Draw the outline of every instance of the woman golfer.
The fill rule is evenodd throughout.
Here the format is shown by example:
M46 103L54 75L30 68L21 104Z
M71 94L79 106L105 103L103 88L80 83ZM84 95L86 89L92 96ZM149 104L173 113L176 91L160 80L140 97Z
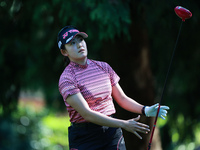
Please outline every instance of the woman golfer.
M69 128L69 144L70 150L125 150L125 144L121 128L122 128L134 134L139 138L142 139L138 132L146 134L150 131L148 125L138 122L140 115L136 118L128 120L123 120L114 118L113 115L116 111L113 103L113 99L123 108L131 112L146 115L144 116L152 117L156 116L158 104L151 106L144 106L138 103L134 100L126 96L119 84L119 77L111 67L107 63L86 58L88 53L86 43L84 39L88 37L87 33L81 32L76 28L72 26L66 26L59 31L58 38L58 46L63 56L69 57L69 62L60 77L59 84L59 90L62 95L70 117L71 125ZM159 115L163 120L166 115L169 107L165 106L161 106Z

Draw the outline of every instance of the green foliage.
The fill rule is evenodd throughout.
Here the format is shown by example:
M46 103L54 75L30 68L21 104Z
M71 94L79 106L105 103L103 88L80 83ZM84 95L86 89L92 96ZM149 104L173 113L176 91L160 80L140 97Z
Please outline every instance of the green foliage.
M11 150L15 149L16 150L22 150L20 149L29 150L67 150L69 149L68 144L68 126L70 125L69 120L67 114L60 115L51 113L45 108L39 111L37 109L30 105L26 105L25 107L23 106L19 106L17 111L13 114L12 118L8 119L9 118L0 118L1 122L0 127L1 136L2 136L0 145L0 149Z
M192 123L191 119L185 118L182 113L179 113L178 117L176 119L173 123L170 121L172 116L171 115L166 118L168 119L164 121L164 120L159 119L158 122L158 126L161 130L161 134L164 140L166 140L166 136L164 131L162 130L165 130L167 125L171 122L170 127L168 130L169 135L171 139L171 144L170 144L164 149L169 149L180 150L181 148L187 150L192 150L200 145L199 134L200 136L200 124L198 123L192 124ZM190 128L190 134L186 134L188 133L184 130L188 128Z
M115 35L120 36L122 32L123 34L124 32L127 36L128 34L128 29L126 25L128 25L131 23L129 11L129 7L121 2L119 1L114 2L109 4L109 1L105 1L96 5L90 0L89 5L92 8L96 8L91 11L90 16L91 20L97 22L101 22L98 24L99 28L99 37L101 40L104 39L114 39Z
M65 116L61 116L57 117L53 115L49 115L46 117L44 117L42 121L44 126L45 126L45 128L51 129L53 131L52 134L47 135L48 139L52 144L59 144L65 147L69 144L68 141L68 131L67 127L70 126L69 118L68 118Z

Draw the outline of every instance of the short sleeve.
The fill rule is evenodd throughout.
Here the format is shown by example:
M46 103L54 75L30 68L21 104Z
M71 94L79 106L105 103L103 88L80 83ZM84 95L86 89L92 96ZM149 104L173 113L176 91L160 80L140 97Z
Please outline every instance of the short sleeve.
M77 93L80 92L79 88L78 88L76 80L73 79L73 76L68 74L69 75L62 74L59 81L59 89L60 93L63 97L64 100L66 100L69 95L72 95Z
M106 63L106 69L108 72L110 76L111 83L112 87L114 86L119 82L120 78L117 74L112 68L109 64Z

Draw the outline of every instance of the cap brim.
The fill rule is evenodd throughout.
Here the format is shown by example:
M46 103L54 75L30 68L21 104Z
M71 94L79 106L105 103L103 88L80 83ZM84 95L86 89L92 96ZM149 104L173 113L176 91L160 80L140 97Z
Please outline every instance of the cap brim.
M76 34L75 35L74 37L78 35L82 36L83 38L87 38L89 36L87 34L83 32L80 32Z
M69 43L78 35L82 36L83 38L87 38L89 36L85 33L83 32L80 32L76 33L75 36L74 34L72 39L71 39L66 43L64 44L68 44Z

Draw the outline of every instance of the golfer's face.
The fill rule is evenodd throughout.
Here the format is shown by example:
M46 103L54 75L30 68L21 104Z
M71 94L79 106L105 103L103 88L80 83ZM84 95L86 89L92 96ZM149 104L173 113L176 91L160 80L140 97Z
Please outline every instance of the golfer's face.
M67 55L71 61L72 61L76 62L82 60L80 59L85 59L87 56L87 48L86 43L82 37L80 36L76 36L70 43L66 44L65 43L65 47L67 51Z

